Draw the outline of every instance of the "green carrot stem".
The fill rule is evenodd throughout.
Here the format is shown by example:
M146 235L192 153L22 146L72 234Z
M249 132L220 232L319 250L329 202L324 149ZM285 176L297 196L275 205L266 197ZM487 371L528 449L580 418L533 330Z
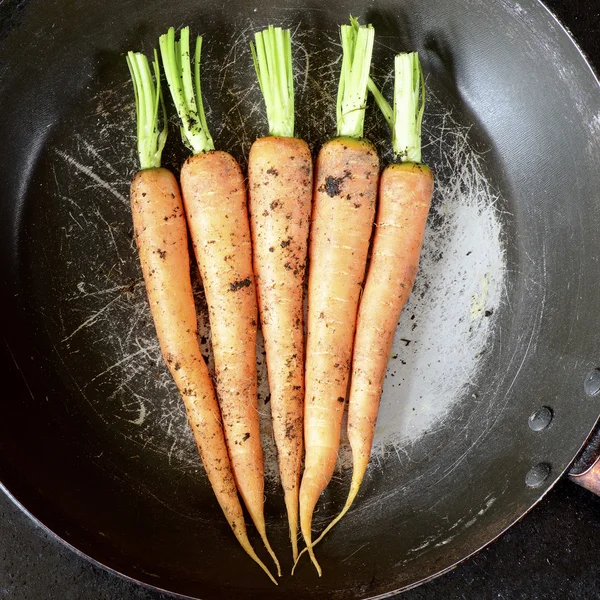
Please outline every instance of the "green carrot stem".
M389 127L393 130L394 118L394 113L392 108L380 91L377 87L373 80L369 77L368 85L368 89L372 94L377 105L381 111Z
M382 112L392 131L392 144L395 155L403 162L421 163L421 143L422 121L425 103L425 88L423 72L417 52L397 54L395 58L395 69L394 102L393 110L372 80L369 81L369 89L373 95L376 103Z
M250 43L253 60L262 94L264 98L270 135L288 137L294 137L294 94L291 41L290 30L270 26L263 31L255 33L255 43Z
M337 135L359 138L363 136L367 91L374 39L374 30L371 25L361 26L356 18L350 17L351 25L341 25L340 30L343 56L337 98Z
M395 58L394 116L393 138L392 143L395 154L404 162L421 163L421 139L422 119L424 111L425 97L425 90L424 79L419 57L417 52L398 54Z
M209 151L214 149L214 144L207 126L201 91L200 78L200 63L202 39L199 35L196 40L194 68L194 75L192 79L189 26L180 30L180 39L176 42L174 28L170 28L166 34L161 35L159 40L161 53L165 74L170 92L179 117L181 121L181 133L183 142L196 154Z
M146 56L140 53L128 52L126 59L133 83L135 99L137 132L137 146L141 170L160 167L162 153L167 137L167 119L166 110L160 84L160 70L157 53L155 49L153 62L154 80ZM159 130L159 104L162 109L163 128Z

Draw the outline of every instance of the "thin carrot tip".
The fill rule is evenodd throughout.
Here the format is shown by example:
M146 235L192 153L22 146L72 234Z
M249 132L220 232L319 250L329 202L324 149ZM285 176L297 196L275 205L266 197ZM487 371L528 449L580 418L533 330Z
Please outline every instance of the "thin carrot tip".
M275 585L279 585L276 580L270 571L266 566L255 553L252 547L248 541L248 545L242 544L244 549L251 558L256 562Z
M299 554L295 561L291 571L291 575L293 576L296 568L299 563L300 559L305 552L307 551L307 547L305 547Z
M309 554L311 558L311 560L320 578L322 575L322 570L315 556L311 545L309 548Z

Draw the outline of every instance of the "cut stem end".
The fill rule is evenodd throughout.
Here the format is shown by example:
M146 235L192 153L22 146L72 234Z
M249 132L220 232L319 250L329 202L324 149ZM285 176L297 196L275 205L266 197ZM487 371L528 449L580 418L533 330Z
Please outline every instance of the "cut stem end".
M395 77L394 100L393 135L392 144L395 155L403 162L421 163L421 133L425 99L425 90L424 79L419 57L417 52L398 54L395 58Z
M350 17L351 25L341 25L340 31L343 56L337 98L337 135L358 138L363 137L368 83L374 39L374 30L371 25L361 26L356 18Z
M291 39L290 30L277 27L269 26L268 28L255 34L255 43L250 43L253 60L259 83L265 102L270 135L284 137L294 137L294 92L292 62Z
M135 98L137 130L137 146L141 170L160 167L162 152L167 138L167 120L166 111L160 85L160 69L157 54L155 50L153 63L154 81L147 57L141 53L136 53L129 51L126 59L133 83ZM159 130L159 106L161 106L163 126Z
M181 133L184 144L190 148L194 154L214 150L214 144L208 129L202 100L200 80L200 62L202 39L199 35L196 40L194 68L194 79L192 79L189 27L185 27L180 32L180 39L176 42L174 28L170 28L167 33L160 36L160 48L165 74L171 95L179 117L181 121Z
M425 102L425 86L423 72L417 52L399 54L395 57L394 102L393 110L372 79L368 83L369 90L373 95L376 103L392 131L392 144L394 153L402 162L421 163L421 140L422 124Z

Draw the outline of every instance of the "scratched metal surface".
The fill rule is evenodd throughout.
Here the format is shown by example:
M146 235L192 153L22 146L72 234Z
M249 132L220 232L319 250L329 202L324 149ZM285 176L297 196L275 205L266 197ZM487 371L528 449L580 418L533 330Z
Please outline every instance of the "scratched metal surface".
M600 104L597 84L570 41L541 6L532 1L377 2L360 14L377 29L373 77L391 93L389 73L395 51L412 48L421 51L429 92L424 128L424 158L436 172L436 189L417 286L399 324L383 396L372 463L357 506L319 548L326 576L318 581L307 563L276 592L234 543L205 479L177 392L160 357L138 265L128 204L128 184L136 168L132 92L122 54L130 48L149 51L167 26L186 24L204 35L203 84L209 124L218 147L230 150L244 166L251 142L267 132L263 108L247 45L254 30L271 22L293 27L297 98L297 131L314 149L335 131L334 102L339 65L336 23L357 6L348 3L262 6L233 1L226 6L127 2L88 3L32 0L1 5L0 98L5 111L0 137L6 172L0 202L3 355L9 389L0 420L0 480L31 513L77 548L110 567L154 586L201 597L276 597L277 592L331 598L371 597L407 586L447 568L500 533L540 498L573 458L598 417L600 402L583 396L582 379L596 363L600 344L595 335L599 248L593 223L599 212ZM287 533L269 426L268 388L260 351L260 398L267 481L266 512L273 542L288 570ZM337 474L323 497L314 522L321 527L341 506L348 482L349 450L343 440ZM369 109L365 134L377 144L384 163L390 160L389 136L375 110ZM534 433L526 426L529 415L541 405L551 406L556 417L547 432ZM163 163L176 172L184 156L174 120ZM525 473L540 461L552 465L551 477L537 490L525 487ZM202 347L211 362L210 337L201 285L195 278Z

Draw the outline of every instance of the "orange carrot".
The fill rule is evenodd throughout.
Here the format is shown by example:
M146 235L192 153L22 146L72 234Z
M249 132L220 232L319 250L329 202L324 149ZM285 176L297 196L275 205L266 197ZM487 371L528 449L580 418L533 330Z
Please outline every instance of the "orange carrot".
M343 57L338 98L338 136L324 144L317 159L314 189L314 201L310 242L310 259L308 297L308 324L304 426L306 454L300 493L300 514L301 530L313 563L320 576L321 572L312 548L312 516L319 497L331 479L335 466L339 444L341 424L345 403L358 305L374 218L379 166L376 150L371 143L363 139L364 112L374 33L372 27L360 27L354 20L352 25L341 27Z
M429 168L421 163L421 123L424 107L424 89L422 72L417 53L401 54L396 57L394 107L393 111L371 81L370 87L393 130L393 148L401 163L388 165L381 175L377 216L371 260L359 310L353 356L348 419L348 435L353 457L353 473L349 494L343 510L325 529L315 544L346 514L355 499L368 466L385 375L398 320L412 290L418 270L420 254L433 191L433 177Z
M237 487L257 529L280 574L279 564L267 538L264 514L264 470L257 401L256 342L258 313L252 262L251 244L244 177L236 160L228 153L216 150L206 124L200 87L200 64L201 37L197 38L195 57L195 91L192 82L189 54L189 28L182 29L177 44L173 28L159 39L167 81L182 124L182 136L195 154L183 164L180 178L185 210L208 305L215 365L216 384L226 439Z
M138 146L141 169L134 178L131 187L131 202L135 236L152 314L163 355L185 403L189 421L207 474L218 501L236 537L245 550L275 582L268 570L255 553L248 539L241 505L238 496L226 446L219 408L207 367L202 356L198 341L197 322L191 282L186 221L178 184L172 173L160 167L161 154L166 138L166 117L160 89L160 76L157 56L154 64L156 81L155 90L146 56L130 52L127 58L135 88L138 129ZM164 125L162 132L158 130L159 104L162 104Z
M255 36L256 46L251 45L257 73L266 104L270 135L254 142L250 151L248 171L249 181L249 197L254 265L262 330L264 336L271 402L274 436L278 452L278 459L287 512L294 562L298 556L298 499L303 450L304 338L303 298L312 194L312 157L306 141L294 138L294 105L290 31L271 27Z

